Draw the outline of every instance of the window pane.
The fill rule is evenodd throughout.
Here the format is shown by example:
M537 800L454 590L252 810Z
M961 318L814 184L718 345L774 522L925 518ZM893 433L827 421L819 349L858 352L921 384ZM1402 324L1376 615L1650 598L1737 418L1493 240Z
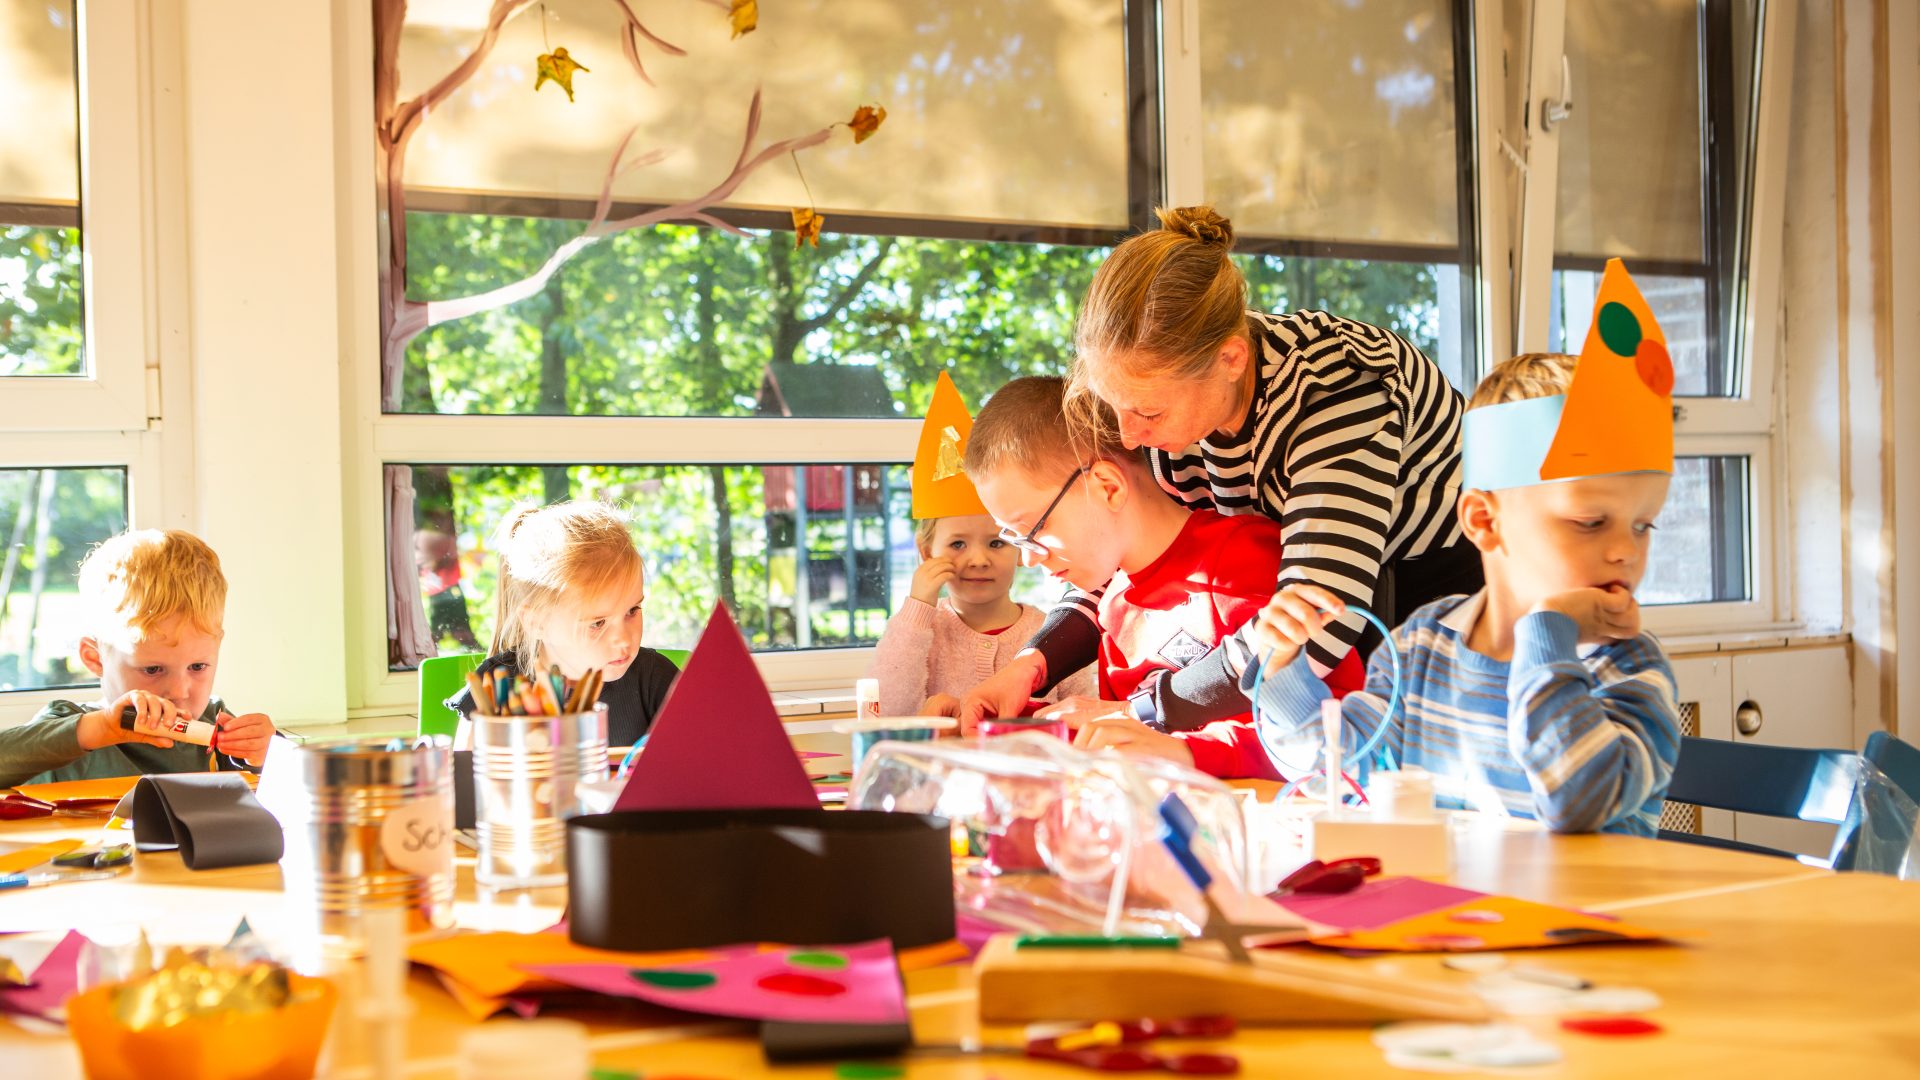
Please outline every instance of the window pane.
M1441 0L1210 0L1200 6L1203 149L1206 195L1243 233L1308 239L1454 247L1459 243L1452 3Z
M417 337L408 347L401 389L402 411L447 413L708 416L913 417L923 414L939 371L948 370L974 407L1009 377L1066 370L1078 304L1107 249L1048 245L826 235L818 248L794 249L792 234L740 237L690 225L624 232L587 249L530 299L506 308L442 324ZM461 295L529 272L579 225L545 218L409 214L415 300Z
M81 345L81 273L80 262L77 93L74 8L70 0L0 0L0 87L0 116L6 116L7 137L0 140L0 376L84 375L86 361Z
M1555 252L1586 257L1636 257L1677 262L1704 263L1703 85L1701 67L1701 5L1699 0L1569 0L1566 7L1564 52L1571 67L1573 111L1555 130L1559 138L1559 189Z
M1674 477L1652 541L1649 568L1636 593L1642 603L1650 605L1749 600L1752 595L1749 571L1750 501L1749 459L1740 456L1676 457Z
M786 0L764 6L758 30L728 41L726 11L701 3L631 5L652 32L690 53L672 58L642 39L637 50L655 87L644 84L624 57L624 20L616 4L528 5L509 22L477 72L427 117L408 149L406 182L413 190L596 200L615 146L637 124L636 149L667 148L671 155L616 182L616 200L675 201L713 188L733 168L754 89L764 88L763 144L848 120L857 104L882 104L890 114L877 137L856 147L846 132L803 156L806 185L784 157L753 174L728 201L736 205L840 207L881 214L1119 226L1126 224L1126 89L1121 0L1036 3L1026 0ZM471 0L414 1L407 9L398 58L401 100L420 94L461 63L481 34L489 5ZM575 74L573 102L554 85L535 92L535 57L561 45L592 70Z
M0 529L6 530L7 547L0 568L0 691L86 685L98 682L77 660L77 641L86 630L75 584L79 564L91 546L127 528L126 470L118 468L61 468L53 469L0 469Z
M1399 334L1434 360L1457 388L1467 388L1467 373L1462 361L1461 281L1459 267L1453 263L1429 264L1290 256L1235 256L1249 284L1249 302L1254 309L1268 311L1323 310L1383 327Z
M491 552L492 530L514 504L523 500L602 499L626 508L649 573L643 641L652 648L692 646L716 599L724 598L756 651L872 645L904 596L919 556L914 548L907 465L814 465L534 466L498 465L412 466L416 499L415 552L432 631L442 652L484 651L492 637L497 563ZM1062 592L1032 571L1021 571L1014 595L1046 604Z
M1635 273L1634 278L1665 335L1675 377L1673 392L1676 396L1714 396L1728 393L1725 374L1717 369L1711 343L1712 326L1708 314L1708 283L1705 278ZM1601 275L1599 271L1563 270L1554 272L1549 304L1549 350L1577 354L1583 347L1590 328Z

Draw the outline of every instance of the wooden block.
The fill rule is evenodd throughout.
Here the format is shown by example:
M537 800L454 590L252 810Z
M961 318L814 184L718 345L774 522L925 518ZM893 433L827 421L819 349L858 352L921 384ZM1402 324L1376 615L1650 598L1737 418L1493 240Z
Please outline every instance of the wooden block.
M1247 1024L1366 1024L1411 1018L1477 1023L1491 1018L1484 1001L1462 988L1386 976L1364 962L1330 962L1333 958L1304 959L1256 949L1252 966L1231 963L1214 942L1191 942L1178 949L1016 949L1014 935L996 935L978 955L975 966L981 1021L989 1023L1114 1020L1141 1017L1166 1018L1225 1014Z

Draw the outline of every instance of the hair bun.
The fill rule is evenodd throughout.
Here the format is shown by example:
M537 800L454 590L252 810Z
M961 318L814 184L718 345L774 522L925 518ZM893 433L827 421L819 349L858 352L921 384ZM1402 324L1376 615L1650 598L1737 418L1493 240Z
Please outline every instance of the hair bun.
M1219 214L1210 206L1199 206L1157 209L1156 213L1164 228L1181 234L1202 244L1231 248L1234 232L1230 220Z

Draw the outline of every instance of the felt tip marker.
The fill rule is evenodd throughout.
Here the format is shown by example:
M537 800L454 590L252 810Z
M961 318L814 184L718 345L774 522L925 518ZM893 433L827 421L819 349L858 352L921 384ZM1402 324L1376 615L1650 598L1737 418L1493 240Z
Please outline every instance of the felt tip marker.
M163 730L149 733L162 735L175 741L205 746L212 745L216 730L213 724L197 719L191 719L181 716L163 726ZM120 717L120 725L123 730L135 731L138 712L136 707L130 705L123 708Z

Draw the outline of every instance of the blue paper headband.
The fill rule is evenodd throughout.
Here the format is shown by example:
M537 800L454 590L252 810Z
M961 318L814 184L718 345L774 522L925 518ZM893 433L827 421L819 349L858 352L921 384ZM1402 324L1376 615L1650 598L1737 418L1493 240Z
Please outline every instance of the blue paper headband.
M1554 395L1475 408L1465 412L1462 423L1463 489L1490 490L1542 484L1542 467L1558 430L1566 395Z

